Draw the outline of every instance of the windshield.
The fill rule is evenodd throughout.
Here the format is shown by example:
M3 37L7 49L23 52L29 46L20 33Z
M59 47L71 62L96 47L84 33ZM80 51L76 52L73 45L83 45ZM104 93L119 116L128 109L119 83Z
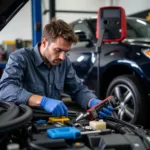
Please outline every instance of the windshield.
M127 22L127 38L150 38L150 21L147 21L143 19L138 19L134 18L130 19L132 18L129 19L128 17ZM90 22L94 33L96 32L96 19L92 19Z

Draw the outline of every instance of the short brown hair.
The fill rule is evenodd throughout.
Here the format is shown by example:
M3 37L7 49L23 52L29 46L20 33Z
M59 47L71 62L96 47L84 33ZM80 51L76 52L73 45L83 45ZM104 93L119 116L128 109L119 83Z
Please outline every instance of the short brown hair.
M66 40L72 44L73 43L77 43L78 39L73 30L71 26L64 21L60 19L58 20L54 19L49 22L51 23L46 24L43 30L42 37L45 38L46 38L51 41L54 40L59 37L63 37Z

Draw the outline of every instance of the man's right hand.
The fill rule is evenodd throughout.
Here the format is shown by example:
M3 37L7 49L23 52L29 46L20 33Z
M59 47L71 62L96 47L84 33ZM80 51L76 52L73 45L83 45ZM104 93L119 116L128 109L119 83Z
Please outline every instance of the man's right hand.
M58 100L45 97L43 97L40 103L40 107L45 109L47 112L52 113L53 116L58 116L56 117L63 116L68 116L68 110L64 103L62 101Z

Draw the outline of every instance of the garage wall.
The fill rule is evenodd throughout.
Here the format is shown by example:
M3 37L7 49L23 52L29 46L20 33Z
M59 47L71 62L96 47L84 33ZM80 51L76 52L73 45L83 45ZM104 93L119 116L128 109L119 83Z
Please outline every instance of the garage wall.
M110 5L110 4L123 6L125 9L127 14L131 14L136 12L141 11L145 9L149 9L150 7L150 5L149 0L56 0L56 10L70 10L89 11L97 11L99 7L103 6ZM24 7L10 22L0 33L0 43L4 40L13 40L17 38L27 39L31 39L32 38L31 23L31 1L29 1ZM68 22L70 22L78 18L84 17L95 16L95 14L80 14L56 13L56 17L59 18L63 19ZM49 15L47 12L47 14L43 16L43 25L45 25L49 20ZM40 0L45 3L42 4L43 8L49 9L49 7L48 0Z
M142 11L148 9L150 9L150 0L114 0L114 4L122 6L125 8L127 14L131 14Z
M83 11L97 11L100 6L110 5L108 4L110 4L110 0L56 0L56 10L66 10ZM72 21L83 17L83 18L85 17L94 16L97 14L91 14L75 13L58 13L60 12L56 13L56 18L59 19L64 19L67 23L68 21L68 23ZM49 19L49 14L46 15L42 17L44 17L43 21L43 25L46 24ZM49 0L44 0L44 4L46 9L50 9L47 7L49 6L48 1Z

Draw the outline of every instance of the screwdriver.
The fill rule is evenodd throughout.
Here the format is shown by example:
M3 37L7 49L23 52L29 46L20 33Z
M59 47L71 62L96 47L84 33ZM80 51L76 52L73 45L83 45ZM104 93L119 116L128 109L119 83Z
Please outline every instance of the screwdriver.
M82 131L82 133L78 128L74 127L61 127L59 128L48 129L47 131L47 135L52 139L61 139L59 138L68 139L74 139L72 140L78 139L82 136L80 135L92 134L96 133L100 133L103 131L99 130L86 131Z

